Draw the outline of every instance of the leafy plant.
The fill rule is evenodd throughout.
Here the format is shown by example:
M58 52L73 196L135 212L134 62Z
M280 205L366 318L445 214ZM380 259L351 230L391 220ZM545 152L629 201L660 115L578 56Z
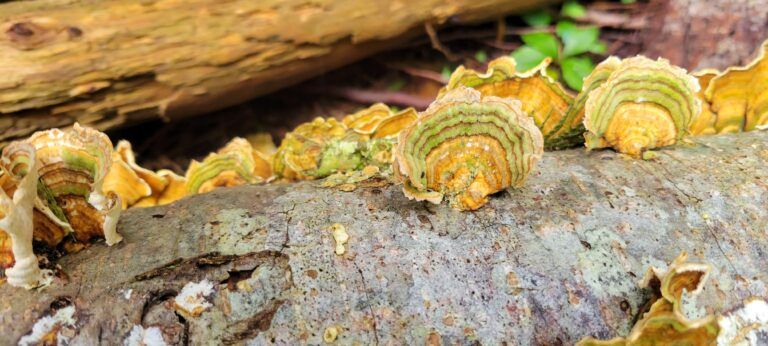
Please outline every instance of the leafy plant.
M600 29L595 26L578 26L567 18L580 18L586 15L586 9L576 1L566 1L562 7L560 14L561 18L555 25L554 35L550 30L535 31L521 36L524 45L510 54L517 60L519 70L527 70L536 66L547 57L551 58L553 62L546 72L555 79L562 79L569 87L575 90L581 90L584 78L593 70L595 66L590 54L604 54L607 46L599 40ZM550 28L553 20L552 15L542 9L523 15L523 20L532 27L541 29Z

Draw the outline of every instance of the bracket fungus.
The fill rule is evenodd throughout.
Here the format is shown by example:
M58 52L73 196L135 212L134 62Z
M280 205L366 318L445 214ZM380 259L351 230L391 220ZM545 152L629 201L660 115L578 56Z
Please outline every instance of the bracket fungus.
M302 124L286 135L275 154L273 163L274 171L278 176L289 180L306 179L312 179L315 171L318 167L319 159L325 146L333 140L343 138L347 129L343 124L332 118L326 119L318 117L311 122Z
M768 41L764 41L757 56L749 65L737 67L730 67L721 73L711 70L702 71L698 73L703 88L703 97L708 104L703 108L701 124L691 129L692 134L703 134L728 133L754 130L768 125Z
M106 135L96 130L75 124L73 128L64 131L56 129L37 132L26 141L34 146L39 164L40 183L38 187L39 201L38 206L49 219L52 230L61 232L71 229L77 242L86 242L94 237L104 237L108 245L112 245L123 239L116 231L117 221L121 212L120 197L113 192L103 192L103 181L111 165L112 143ZM36 232L41 231L36 221Z
M586 145L588 149L611 147L620 152L639 158L644 151L674 144L681 140L688 130L690 124L700 111L702 103L694 96L700 89L697 80L683 69L670 65L666 59L652 60L642 56L622 60L604 83L590 92L585 105L584 125L589 132L585 134Z
M112 154L112 163L110 169L105 178L103 186L105 191L111 191L117 194L121 200L123 209L139 204L143 206L155 205L149 202L156 200L156 197L164 191L169 183L167 179L158 173L139 166L136 162L135 155L129 142L124 140L119 141Z
M439 204L444 197L448 197L452 206L462 210L476 210L487 202L487 196L507 188L521 186L543 151L543 137L533 120L522 111L519 101L491 96L484 97L474 89L460 87L445 94L429 106L414 125L401 132L395 152L394 170L396 178L403 183L405 195L412 199L428 201Z
M0 244L5 245L0 249L1 267L8 267L15 261L14 267L6 270L9 284L31 288L41 283L42 274L37 264L37 259L32 250L32 238L50 247L56 247L68 234L72 234L74 242L84 243L95 237L104 237L108 245L113 245L123 238L115 231L121 210L120 197L113 193L102 192L102 183L111 164L112 144L105 134L75 124L74 128L64 131L56 129L37 132L25 141L12 143L4 149L1 160L3 172L0 176L2 188L2 210L3 218L0 227L5 232L0 237ZM7 252L8 239L3 239L5 234L10 236L12 255ZM12 200L7 194L13 194Z
M191 194L208 192L219 187L228 187L246 184L259 183L268 179L272 174L271 158L254 149L248 141L242 138L235 138L215 153L209 154L202 162L192 161L186 172L187 190Z
M0 267L11 267L4 271L10 285L31 288L41 284L43 280L43 273L39 267L37 258L33 251L33 210L37 194L38 173L34 147L26 143L20 142L15 142L4 148L0 164Z
M447 85L441 90L440 95L460 87L470 87L479 91L485 96L496 96L522 100L522 110L532 118L543 134L546 149L561 148L577 145L582 140L573 134L583 132L579 130L580 123L566 120L565 115L574 97L555 80L546 74L546 70L552 59L545 58L539 65L525 72L517 71L515 59L506 56L495 59L489 63L487 71L483 73L460 66L451 76Z
M611 56L596 66L594 70L584 79L582 89L570 105L567 110L562 120L562 124L549 141L548 147L554 149L560 149L569 147L578 144L583 144L584 140L584 121L585 105L591 91L599 87L607 80L610 75L620 64L621 60L615 57Z
M275 174L286 180L308 180L326 177L333 174L355 172L372 165L379 167L383 171L388 171L392 161L391 151L399 133L416 121L417 114L413 107L394 113L391 108L383 104L379 103L343 118L341 122L333 118L317 118L310 122L302 124L286 136L277 151L274 161Z
M649 269L640 286L650 288L656 300L652 304L632 329L629 335L625 338L619 337L605 341L597 340L590 337L581 340L577 345L583 346L614 345L654 345L669 344L692 345L707 345L714 344L720 330L716 317L711 315L695 320L691 320L683 313L682 306L683 295L695 296L701 292L711 270L709 265L703 264L687 263L687 253L682 253L673 262L666 271L655 268Z

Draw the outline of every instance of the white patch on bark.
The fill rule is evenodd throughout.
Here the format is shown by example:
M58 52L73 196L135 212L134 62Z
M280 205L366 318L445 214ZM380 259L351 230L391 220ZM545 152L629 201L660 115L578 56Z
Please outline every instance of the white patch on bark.
M75 310L75 306L67 306L67 307L60 309L52 316L46 316L38 320L34 325L30 334L24 336L19 340L18 345L20 346L37 345L42 343L44 337L59 327L74 327L76 322L74 316ZM70 338L58 331L56 340L58 345L66 344Z
M763 300L756 299L747 303L740 309L719 318L720 331L717 340L717 345L722 346L735 346L758 345L759 340L759 334L763 334L762 338L768 338L768 303Z
M157 327L153 327L145 328L139 325L134 325L128 337L124 340L123 345L126 346L166 346L167 344L163 338L161 330Z
M174 300L175 306L191 316L197 316L212 306L206 299L209 296L214 292L214 288L213 283L207 280L203 280L198 283L189 283L184 286L181 292Z

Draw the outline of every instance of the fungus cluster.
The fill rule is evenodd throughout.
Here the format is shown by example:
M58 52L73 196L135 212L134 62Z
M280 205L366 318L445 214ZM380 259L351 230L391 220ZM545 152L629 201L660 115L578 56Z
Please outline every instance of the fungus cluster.
M687 263L687 253L683 252L670 265L666 271L653 267L648 270L640 286L651 290L654 301L635 324L627 337L618 337L608 340L600 340L590 337L582 339L576 346L686 345L740 345L755 344L756 334L760 331L768 331L768 304L763 300L754 298L747 301L743 308L729 314L718 316L708 315L698 319L688 319L682 308L684 295L688 298L694 297L702 291L711 271L711 267L707 264Z
M698 78L703 91L698 95L704 105L702 113L691 128L691 134L698 135L750 131L768 126L768 40L762 44L757 57L747 66L731 67L722 72L714 70L704 70L695 74Z
M452 74L448 83L441 91L441 95L451 90L461 87L469 87L479 91L484 96L494 96L514 99L522 101L522 111L528 116L532 117L536 125L540 128L543 135L545 148L550 149L569 147L579 143L581 135L580 124L566 118L569 108L573 102L574 96L567 91L555 80L546 73L547 68L550 63L550 58L545 59L537 66L527 71L517 71L515 59L504 56L491 61L486 72L482 73L461 66Z
M86 244L93 238L105 238L108 245L113 245L123 238L115 231L121 210L121 199L116 193L103 191L102 183L111 165L112 146L108 137L102 133L76 124L73 128L65 131L54 129L35 133L26 140L10 144L2 151L0 180L3 192L0 197L0 267L9 268L5 271L9 284L31 288L44 284L45 279L32 248L33 239L53 249L63 242L65 248L76 249L79 244Z

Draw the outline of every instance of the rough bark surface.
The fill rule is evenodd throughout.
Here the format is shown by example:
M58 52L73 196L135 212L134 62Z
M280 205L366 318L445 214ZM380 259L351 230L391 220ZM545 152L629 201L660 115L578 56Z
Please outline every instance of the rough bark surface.
M765 34L768 30L768 0L656 0L647 8L655 10L648 13L649 24L644 33L643 52L650 57L665 57L675 64L694 70L706 68L724 69L729 66L744 64L750 62L761 43L768 38Z
M397 0L375 1L335 0L310 1L306 0L160 0L140 1L45 0L32 2L13 2L0 5L0 143L28 135L35 130L69 125L76 121L104 130L153 118L171 119L217 110L304 80L398 44L408 37L423 31L424 26L490 20L555 0L504 1L500 0Z
M436 206L407 200L398 187L360 188L350 193L317 187L317 182L272 186L244 186L191 197L170 206L127 211L118 226L126 240L111 249L100 243L58 261L67 277L38 292L0 285L0 344L14 343L53 308L75 304L78 327L68 333L76 343L120 344L134 325L161 327L168 342L199 344L240 344L250 340L258 344L321 344L327 327L339 328L338 344L414 344L459 343L570 344L587 335L606 337L626 334L648 296L636 285L650 265L663 266L685 250L693 260L712 264L715 270L696 304L685 304L692 315L733 309L749 296L768 297L768 133L759 132L696 139L697 144L662 150L657 161L628 160L611 152L574 150L547 153L524 188L502 193L477 212L458 212L445 205ZM168 302L188 283L205 279L217 283L210 308L197 318L183 318L171 311ZM334 240L328 227L335 222L345 225L350 237L345 255L334 255Z

